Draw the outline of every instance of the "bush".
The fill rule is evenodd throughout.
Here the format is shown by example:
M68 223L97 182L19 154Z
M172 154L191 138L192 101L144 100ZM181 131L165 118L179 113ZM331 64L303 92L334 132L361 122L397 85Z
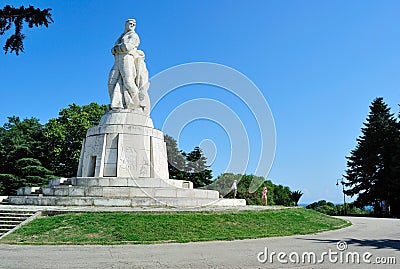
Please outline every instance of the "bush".
M353 202L351 203L346 203L346 210L343 209L345 209L343 204L337 205L335 205L331 202L326 202L325 200L321 200L317 202L315 202L306 206L307 209L311 209L329 215L357 215L362 214L367 215L371 214L371 211L363 208L358 208Z
M275 185L274 188L273 192L274 198L274 203L278 205L291 206L295 205L294 204L291 197L291 191L289 187L280 185Z
M6 195L11 195L16 194L17 189L24 186L26 182L22 179L20 177L10 174L0 174L0 182L1 186L0 191L2 188L1 194Z
M0 195L4 194L5 193L5 189L1 181L0 184Z
M337 215L337 211L335 207L336 206L327 205L327 204L316 208L315 210L321 213L323 213L327 215ZM334 205L331 203L330 203L330 204Z

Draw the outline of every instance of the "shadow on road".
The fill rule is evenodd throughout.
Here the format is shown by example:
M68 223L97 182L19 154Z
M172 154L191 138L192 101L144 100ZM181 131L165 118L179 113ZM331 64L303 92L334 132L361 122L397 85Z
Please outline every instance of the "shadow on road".
M346 242L348 246L352 245L359 246L365 246L374 247L377 249L391 249L395 250L400 251L400 240L389 239L371 240L372 239L364 240L349 238L345 238L347 239L341 239ZM334 244L341 240L337 239L301 239L304 240L308 240L323 243L330 243Z

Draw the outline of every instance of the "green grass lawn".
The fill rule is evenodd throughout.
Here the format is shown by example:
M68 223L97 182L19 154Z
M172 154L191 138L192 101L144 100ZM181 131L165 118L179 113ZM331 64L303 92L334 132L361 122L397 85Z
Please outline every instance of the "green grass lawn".
M228 240L306 234L341 228L350 225L348 222L319 213L315 211L301 208L291 209L216 213L210 212L180 213L83 213L41 217L34 220L1 240L0 243L23 244L72 244L76 245L91 244L142 244L153 243Z

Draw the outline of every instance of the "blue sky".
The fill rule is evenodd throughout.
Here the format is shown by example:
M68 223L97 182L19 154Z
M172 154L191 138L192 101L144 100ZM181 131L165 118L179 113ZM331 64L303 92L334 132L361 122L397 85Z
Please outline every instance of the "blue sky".
M375 97L382 96L397 115L400 101L400 36L399 1L166 1L113 1L71 1L4 1L15 6L31 4L42 8L51 7L55 23L48 28L25 29L25 52L18 56L8 54L0 56L0 67L2 102L0 109L0 124L4 123L8 116L37 117L44 123L50 118L57 117L58 111L72 103L83 105L92 102L108 104L107 79L113 60L110 49L122 31L126 19L135 17L141 42L140 48L146 53L146 61L150 77L176 65L194 62L211 62L228 66L247 76L259 89L268 103L276 124L276 149L275 160L269 175L263 174L274 182L304 191L300 204L323 199L338 202L342 201L341 187L335 187L336 179L341 177L346 167L345 157L355 147L362 123L366 119L370 104ZM207 85L192 85L177 89L160 102L152 112L153 123L160 129L171 111L182 103L203 98L217 100L235 111L247 130L252 150L246 172L254 173L260 152L258 147L256 121L244 103L218 87ZM229 132L211 120L196 120L184 127L179 140L180 148L189 151L203 140L207 146L215 144L215 160L212 166L215 176L225 171L230 150ZM7 35L0 38L3 45ZM202 109L194 105L193 111ZM151 86L148 94L152 97Z

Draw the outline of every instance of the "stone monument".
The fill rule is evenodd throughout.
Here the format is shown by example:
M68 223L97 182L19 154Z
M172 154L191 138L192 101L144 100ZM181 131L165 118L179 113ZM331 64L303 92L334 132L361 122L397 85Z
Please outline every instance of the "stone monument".
M139 37L135 32L136 21L132 18L126 21L124 33L120 36L111 50L115 61L109 75L108 88L110 99L110 110L101 118L100 125L89 129L83 143L77 177L124 177L169 179L166 147L163 133L154 128L150 115L150 101L147 91L149 87L148 73L144 59L144 53L137 49L140 43Z
M77 175L73 178L57 178L52 180L47 187L37 188L25 187L18 189L18 196L10 196L8 201L12 204L55 205L70 206L176 206L182 207L205 206L239 206L247 204L243 199L220 199L218 191L198 189L193 189L193 182L169 179L167 153L163 132L154 128L150 113L150 100L148 95L149 81L144 52L138 49L140 42L139 37L135 32L136 23L135 19L128 19L125 24L124 32L117 40L111 51L114 56L114 64L109 74L108 87L108 92L110 96L110 109L102 117L99 125L89 129L83 142Z

